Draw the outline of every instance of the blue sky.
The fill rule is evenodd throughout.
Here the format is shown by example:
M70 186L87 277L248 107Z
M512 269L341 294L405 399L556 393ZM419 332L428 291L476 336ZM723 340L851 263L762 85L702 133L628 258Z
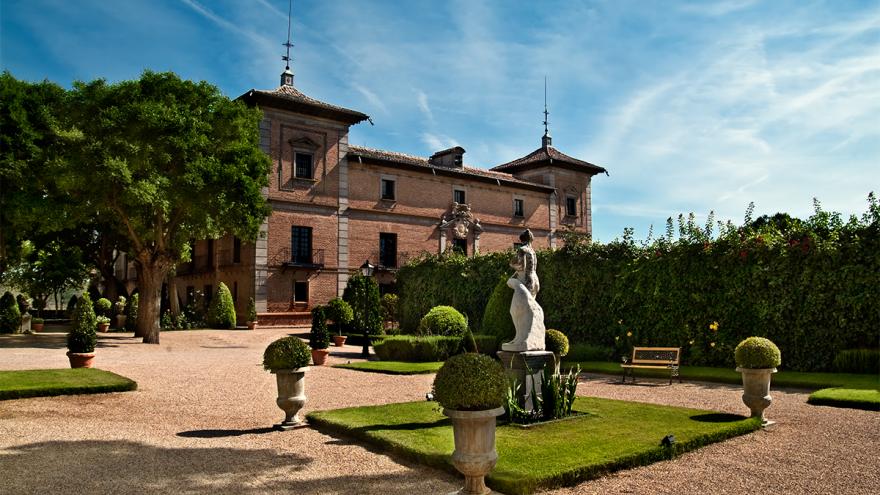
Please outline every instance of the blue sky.
M869 191L880 191L880 3L873 1L783 1L723 0L716 2L583 1L299 1L294 1L293 53L297 87L311 96L371 114L376 126L364 123L352 128L351 143L422 155L456 144L465 147L467 163L487 168L527 154L541 144L544 76L549 77L551 133L559 150L608 168L611 177L597 176L592 187L595 238L608 242L630 225L642 239L651 224L661 232L667 217L694 211L702 219L713 209L717 218L740 222L748 202L755 201L757 215L782 211L807 217L816 196L826 209L861 214ZM75 1L3 0L0 4L1 66L24 80L48 79L67 86L75 79L136 79L144 69L171 70L189 79L210 81L232 98L251 88L274 88L278 83L287 24L287 0L81 0Z

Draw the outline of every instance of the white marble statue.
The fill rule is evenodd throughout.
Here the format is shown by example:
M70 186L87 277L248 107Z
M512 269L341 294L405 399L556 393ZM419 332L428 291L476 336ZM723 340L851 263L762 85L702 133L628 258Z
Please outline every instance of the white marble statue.
M516 331L515 337L512 341L502 344L502 350L514 352L544 350L545 338L544 315L542 309L535 299L540 287L539 281L536 271L537 259L531 244L533 236L529 229L521 233L520 240L524 243L517 251L517 256L509 265L516 270L506 284L514 291L510 311Z

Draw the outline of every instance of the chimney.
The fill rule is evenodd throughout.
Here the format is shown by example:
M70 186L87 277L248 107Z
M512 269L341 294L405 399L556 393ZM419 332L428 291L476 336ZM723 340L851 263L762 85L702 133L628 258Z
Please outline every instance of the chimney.
M429 159L429 163L434 166L450 168L463 168L463 155L466 151L461 147L456 145L455 147L436 152Z

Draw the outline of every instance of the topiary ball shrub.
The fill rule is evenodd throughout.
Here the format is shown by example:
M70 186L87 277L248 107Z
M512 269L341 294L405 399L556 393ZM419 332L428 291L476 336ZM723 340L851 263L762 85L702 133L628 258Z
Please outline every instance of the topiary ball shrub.
M19 331L21 323L21 313L17 301L10 291L6 291L0 299L0 333L15 333Z
M483 316L481 327L481 333L495 335L499 343L507 342L513 339L517 333L510 312L510 308L513 295L513 291L507 285L507 278L503 277L496 285L487 303Z
M207 316L209 327L217 329L230 329L235 327L237 318L234 306L232 295L225 283L221 282L218 287L217 296L212 300Z
M567 355L569 351L569 341L566 335L560 331L553 329L547 329L545 335L545 349L561 357Z
M263 368L274 373L281 370L302 368L308 366L311 355L309 347L301 339L294 337L284 337L273 342L264 350L263 363Z
M765 338L759 337L750 337L739 343L735 350L735 361L738 367L750 369L756 369L775 368L781 364L781 353L777 346L771 341Z
M83 293L76 305L70 330L67 337L67 344L68 350L72 353L90 353L94 351L97 337L96 334L97 318L94 312L92 303L87 293Z
M500 363L485 355L473 353L465 353L450 357L443 365L438 372L433 383L433 392L435 400L445 409L470 411L494 409L503 405L507 391L507 380L503 369Z
M95 302L95 313L99 316L109 317L112 308L112 304L110 300L102 297Z
M311 312L312 316L312 323L309 340L309 347L314 350L327 349L329 345L329 334L327 324L327 310L325 306L318 305L313 308Z
M421 320L418 328L418 334L423 335L456 336L463 336L468 328L467 321L463 315L454 308L450 306L436 306L429 311Z
M352 308L345 300L337 297L329 301L326 307L326 317L333 322L335 329L339 335L341 335L343 325L348 325L352 321L354 316Z

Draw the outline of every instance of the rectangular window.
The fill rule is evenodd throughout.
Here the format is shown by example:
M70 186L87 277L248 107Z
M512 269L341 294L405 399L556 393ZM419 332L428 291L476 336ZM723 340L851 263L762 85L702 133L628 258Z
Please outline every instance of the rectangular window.
M241 239L237 238L238 237L233 237L233 263L241 263Z
M308 153L298 152L294 152L295 168L295 178L312 179L313 177L313 155Z
M453 201L459 204L464 204L466 203L466 199L465 190L455 189L453 192Z
M453 252L467 256L467 239L453 239L452 246Z
M381 179L381 199L386 200L395 200L395 181L390 179Z
M211 303L213 295L213 285L204 285L203 289L204 291L204 298L203 300L205 308L209 307Z
M380 233L379 260L379 265L390 268L396 268L398 264L397 261L397 234L391 233Z
M566 216L576 216L577 213L576 208L576 199L572 197L566 197Z
M214 266L214 239L207 239L207 255L206 268L210 268Z
M294 263L312 264L312 227L291 226L291 256L290 261Z
M309 283L306 281L294 281L294 302L301 302L308 303L309 299Z
M524 215L524 201L521 199L514 199L514 216L519 217L523 217Z

